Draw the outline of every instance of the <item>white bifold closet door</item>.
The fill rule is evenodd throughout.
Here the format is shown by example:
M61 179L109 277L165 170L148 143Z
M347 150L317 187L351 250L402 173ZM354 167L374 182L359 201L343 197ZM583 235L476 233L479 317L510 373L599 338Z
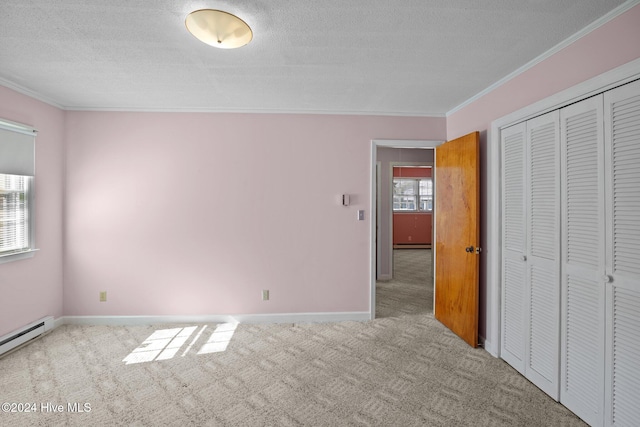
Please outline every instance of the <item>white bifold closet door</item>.
M640 426L640 80L639 80L502 130L502 322L501 357L549 395L559 401L592 426Z
M558 239L560 210L559 143L559 111L553 111L542 116L527 121L527 137L529 158L527 164L528 207L527 236L527 268L526 285L528 304L528 322L529 334L526 347L526 377L553 398L557 400L559 396L560 289L558 284L560 276L560 243Z
M640 82L636 81L562 109L561 120L563 175L562 237L564 245L562 257L562 373L560 401L592 426L638 425L640 418L640 296Z
M502 357L526 377L557 401L559 394L559 295L559 197L559 111L553 111L502 131L503 157L503 234Z
M502 164L502 258L501 333L501 357L521 374L525 375L525 346L527 335L526 330L527 314L525 308L528 304L525 290L526 278L526 239L526 226L525 182L526 160L525 153L526 123L521 123L502 130L501 134Z
M604 402L603 398L604 378L605 286L603 279L605 273L604 162L603 105L602 96L596 96L561 109L562 213L562 238L563 248L561 260L562 277L561 282L562 289L561 382L560 401L567 407L591 425L602 425Z
M606 288L605 425L618 426L639 425L640 421L640 80L605 93L604 98L605 128L605 149L606 237Z

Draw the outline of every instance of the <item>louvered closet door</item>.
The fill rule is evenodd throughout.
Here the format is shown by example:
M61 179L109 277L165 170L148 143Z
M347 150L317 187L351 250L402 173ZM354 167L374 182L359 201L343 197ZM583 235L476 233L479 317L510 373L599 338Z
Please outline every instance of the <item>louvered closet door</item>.
M562 273L561 354L561 382L560 401L567 407L591 425L602 425L603 420L605 301L605 285L601 279L605 273L604 258L604 188L603 100L603 96L596 96L564 108L560 112L561 120L562 183L561 188L562 210L562 249L561 268Z
M525 200L524 196L526 173L525 151L526 127L525 122L505 129L501 133L502 157L503 162L502 167L502 270L501 357L508 363L521 373L525 375L525 347L527 332L526 322L527 318L526 283L526 259L525 255L526 233Z
M527 121L527 188L527 209L526 292L528 304L528 338L526 342L526 377L557 401L559 392L559 353L560 321L559 232L560 201L559 178L559 112L557 110Z
M640 81L617 88L605 94L606 195L607 217L607 274L611 281L607 284L606 371L605 406L605 425L626 426L637 426L640 421Z

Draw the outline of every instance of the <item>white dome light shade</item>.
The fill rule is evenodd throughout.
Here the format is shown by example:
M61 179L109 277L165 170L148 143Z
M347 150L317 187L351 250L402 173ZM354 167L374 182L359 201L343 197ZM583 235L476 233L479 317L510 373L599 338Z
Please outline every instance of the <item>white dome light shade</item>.
M190 13L186 18L185 23L189 32L204 43L218 48L229 49L241 47L247 44L252 40L253 34L251 28L241 19L234 15L223 11L210 9L202 9Z

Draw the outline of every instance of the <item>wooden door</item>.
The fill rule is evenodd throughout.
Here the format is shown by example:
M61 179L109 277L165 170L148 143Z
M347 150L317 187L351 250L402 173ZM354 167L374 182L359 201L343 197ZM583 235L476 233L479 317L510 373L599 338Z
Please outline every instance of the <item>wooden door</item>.
M460 138L447 142L436 148L435 181L435 301L434 310L435 318L445 325L470 345L476 348L478 336L479 252L479 133L475 132Z

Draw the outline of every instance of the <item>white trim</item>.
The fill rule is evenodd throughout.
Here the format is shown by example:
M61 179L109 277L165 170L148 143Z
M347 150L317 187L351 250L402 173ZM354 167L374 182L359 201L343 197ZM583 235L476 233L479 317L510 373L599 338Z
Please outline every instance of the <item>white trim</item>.
M623 65L543 99L539 101L508 114L492 122L491 128L503 128L565 106L640 78L640 57Z
M35 99L42 102L60 109L65 109L62 105L52 99L52 98L45 96L38 92L27 88L6 79L0 77L0 85L17 92Z
M153 107L88 107L66 106L61 108L67 111L109 112L159 112L164 113L168 112L191 113L231 113L254 114L273 114L310 115L335 115L342 116L346 115L361 116L404 117L433 118L445 118L447 114L430 112L375 111L311 110L298 109L300 110L274 109L255 109L233 108L223 109L188 107L169 107L171 108Z
M501 274L501 201L500 197L501 187L501 171L500 140L495 146L493 142L496 137L500 139L500 132L490 127L487 131L487 153L486 158L487 182L486 201L488 216L487 228L485 232L487 246L484 250L487 261L486 262L485 288L487 305L485 316L485 350L495 357L500 357L500 326L501 292L500 286Z
M371 141L370 183L370 209L371 215L369 240L370 242L370 298L369 319L374 321L375 317L376 270L376 223L377 216L376 209L377 202L376 193L376 177L377 147L404 148L428 148L433 149L442 144L444 140L399 140L375 139ZM435 253L435 245L432 245L434 253Z
M318 323L352 321L369 321L369 312L330 312L328 313L285 313L263 314L217 315L189 315L117 316L66 316L56 319L56 323L75 325L109 325L114 326L160 324L175 323L229 323L262 324L285 323Z
M55 329L66 324L65 322L65 318L64 316L60 316L62 317L55 318L53 322L53 328L51 329Z
M391 280L391 274L380 274L380 268L382 256L381 251L381 246L379 243L382 237L382 231L379 226L378 222L381 217L381 212L382 206L381 197L377 197L382 193L382 180L381 176L382 172L382 161L376 161L376 210L376 214L373 218L376 229L376 267L375 265L376 276L378 280Z
M331 115L338 115L398 117L439 118L446 118L445 114L440 112L436 113L420 112L409 112L365 111L343 111L319 110L253 109L233 108L225 109L190 107L128 107L124 106L116 107L102 107L96 106L90 107L80 106L64 105L49 97L8 80L0 77L0 85L37 100L65 111L108 112L126 112L177 113L227 113L260 114Z
M501 202L500 193L501 189L500 178L501 174L500 135L502 129L545 113L565 106L640 78L640 58L628 63L511 113L492 122L487 132L487 178L488 182L487 193L489 223L486 231L487 241L487 272L485 278L487 297L487 331L486 343L490 343L485 348L492 355L500 358L500 328L501 262L502 258L501 249Z
M638 4L640 0L629 0L624 3L580 30L571 36L512 72L447 112L447 117L457 112L481 98L511 80L517 77L532 68L536 65L549 58L598 28L619 16Z
M2 264L20 260L25 259L32 258L39 249L29 249L21 252L5 254L0 256L0 264Z

